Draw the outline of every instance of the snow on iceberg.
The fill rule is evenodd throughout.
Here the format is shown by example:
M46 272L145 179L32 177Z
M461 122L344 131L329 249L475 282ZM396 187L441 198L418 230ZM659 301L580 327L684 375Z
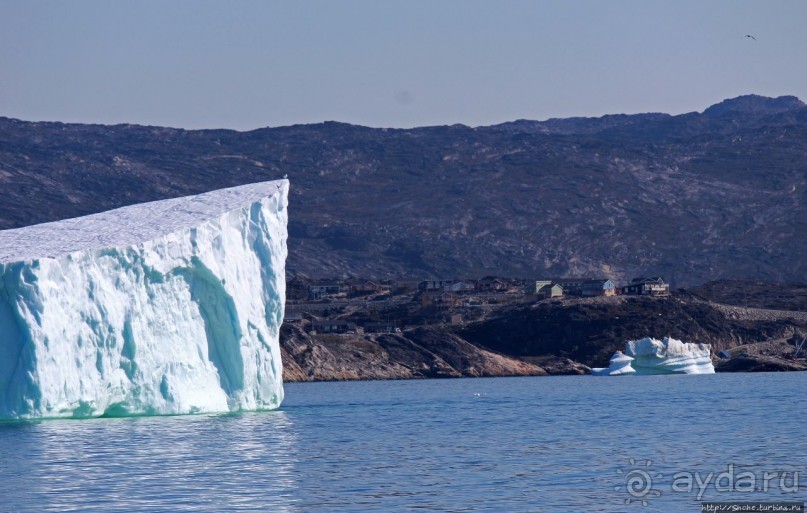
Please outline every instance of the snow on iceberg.
M687 343L668 337L659 340L647 337L642 339L627 341L625 353L618 352L612 357L608 368L600 368L592 369L592 375L619 375L633 373L638 375L661 374L711 374L716 373L711 358L711 346L707 344Z
M218 412L277 408L284 397L278 336L284 310L288 180L280 180L225 189L198 195L135 205L93 215L0 232L0 418L34 418Z

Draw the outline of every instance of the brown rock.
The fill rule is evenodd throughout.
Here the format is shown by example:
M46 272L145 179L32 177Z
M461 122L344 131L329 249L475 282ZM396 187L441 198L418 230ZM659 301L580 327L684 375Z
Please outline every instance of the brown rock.
M749 355L745 354L730 359L717 362L716 367L716 372L769 372L802 371L807 370L807 364L802 360L790 360L774 356L770 356L758 354Z
M332 335L310 335L298 327L284 326L281 332L281 346L285 381L310 381L433 378L492 376L547 375L540 367L479 348L449 332L431 328L419 328L399 334L362 335L358 334Z

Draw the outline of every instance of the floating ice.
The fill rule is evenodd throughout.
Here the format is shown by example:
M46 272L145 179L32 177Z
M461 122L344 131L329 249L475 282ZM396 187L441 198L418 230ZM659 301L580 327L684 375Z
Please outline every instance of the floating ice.
M618 375L632 373L639 375L656 374L711 374L715 372L711 359L711 346L707 344L685 343L679 340L667 337L659 340L648 337L627 342L625 354L618 352L612 357L608 368L596 368L591 370L593 375Z
M636 372L631 366L631 362L635 359L626 355L620 351L618 351L611 357L608 368L592 368L592 374L600 376L612 376L633 374Z
M0 232L0 418L32 418L215 412L277 408L284 397L278 335L285 303L285 272L288 181L284 180L247 185L193 196L136 205L89 216Z
M659 340L647 337L642 339L627 342L625 354L634 358L632 365L637 374L666 374L670 373L683 374L713 374L715 370L711 359L711 348L710 344L687 343L668 337Z

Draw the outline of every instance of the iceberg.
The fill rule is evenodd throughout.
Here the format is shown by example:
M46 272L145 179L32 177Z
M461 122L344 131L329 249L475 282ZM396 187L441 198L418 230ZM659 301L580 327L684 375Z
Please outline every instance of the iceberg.
M592 368L592 374L599 376L613 376L634 374L636 371L632 368L631 363L635 359L626 355L620 351L617 351L610 359L608 368Z
M83 217L0 232L0 419L207 413L278 408L283 398L282 368L278 336L284 310L288 180L245 185L198 195L140 204Z
M649 337L636 340L628 341L624 354L618 351L611 359L608 368L598 368L592 369L592 375L607 376L629 374L643 375L658 374L714 374L715 370L711 358L711 348L710 344L687 343L668 337L659 340Z
M637 374L714 374L715 370L711 358L711 348L710 344L686 343L666 336L661 340L648 337L627 342L625 353L634 358L632 365Z

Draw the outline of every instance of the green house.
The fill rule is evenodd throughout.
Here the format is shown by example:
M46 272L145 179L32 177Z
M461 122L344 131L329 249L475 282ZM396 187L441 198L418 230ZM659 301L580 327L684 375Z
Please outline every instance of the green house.
M561 297L563 296L563 288L558 284L549 280L539 280L535 282L534 290L534 294L545 299Z

